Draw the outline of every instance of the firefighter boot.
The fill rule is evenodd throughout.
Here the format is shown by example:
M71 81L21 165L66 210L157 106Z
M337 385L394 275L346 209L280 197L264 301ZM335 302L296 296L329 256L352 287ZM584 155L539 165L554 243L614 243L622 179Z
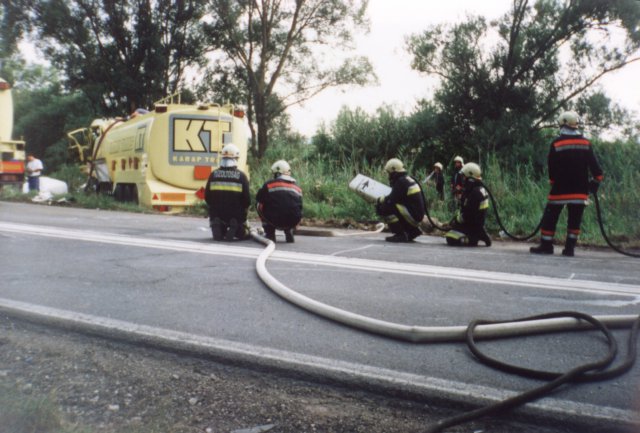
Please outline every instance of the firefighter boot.
M228 229L225 235L225 240L228 241L233 241L233 240L237 233L240 227L237 220L235 218L231 218L233 219L230 219Z
M576 238L567 238L565 242L565 247L562 251L562 256L573 257L574 255L574 251L577 240Z
M480 238L485 244L488 248L489 247L492 245L492 241L490 237L484 228L483 227L482 232Z
M216 217L212 219L210 224L212 232L213 239L216 241L221 241L223 236L222 233L222 223L220 219Z
M385 241L389 242L398 243L409 242L409 238L405 232L401 232L385 238Z
M407 233L408 240L411 241L413 240L422 234L422 232L419 228L415 227L411 227Z
M541 240L541 244L539 246L530 248L530 253L535 254L545 254L549 255L554 253L554 248L551 240Z
M275 231L275 227L271 226L264 226L265 237L275 243L276 242Z
M289 243L294 243L294 238L293 234L292 229L288 229L284 230L286 242Z

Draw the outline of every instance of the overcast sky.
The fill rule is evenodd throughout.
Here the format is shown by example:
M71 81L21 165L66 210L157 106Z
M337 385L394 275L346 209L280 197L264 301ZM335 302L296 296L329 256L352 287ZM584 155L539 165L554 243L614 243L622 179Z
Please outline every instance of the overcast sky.
M420 32L432 24L463 21L467 14L483 15L489 19L497 18L509 10L513 0L454 0L440 1L416 0L370 0L368 12L371 23L370 33L357 38L357 54L368 56L380 81L378 86L350 89L345 92L329 89L299 107L289 108L293 128L308 136L312 136L322 121L328 124L333 121L341 107L345 105L352 108L361 107L370 112L386 103L408 114L420 98L431 98L435 85L435 81L410 69L410 57L404 48L406 35ZM640 112L640 64L632 64L618 72L612 73L600 81L611 98L625 107Z

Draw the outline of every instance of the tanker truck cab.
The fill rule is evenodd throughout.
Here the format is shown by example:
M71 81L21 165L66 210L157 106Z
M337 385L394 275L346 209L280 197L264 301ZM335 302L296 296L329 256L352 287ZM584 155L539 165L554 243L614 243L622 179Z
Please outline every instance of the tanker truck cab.
M0 190L3 185L10 186L20 189L24 180L25 164L25 142L20 140L12 140L14 116L13 109L13 101L10 84L0 77Z
M243 112L230 105L221 106L214 104L188 105L173 102L176 96L157 102L153 111L140 111L126 119L99 120L94 122L89 130L78 130L68 133L73 147L81 154L84 148L77 136L91 143L89 172L98 192L110 192L117 201L136 202L144 206L167 212L178 212L201 201L198 192L205 184L212 170L219 166L222 146L232 142L242 151L238 166L247 173L247 129Z

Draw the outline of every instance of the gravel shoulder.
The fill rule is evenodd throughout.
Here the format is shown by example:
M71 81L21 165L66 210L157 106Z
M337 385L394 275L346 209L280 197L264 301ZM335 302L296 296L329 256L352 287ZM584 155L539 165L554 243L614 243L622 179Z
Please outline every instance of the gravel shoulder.
M11 394L12 398L23 400L46 397L55 409L63 428L31 430L26 425L11 432L37 431L41 433L65 431L82 432L173 432L241 433L362 432L406 433L423 431L430 422L459 413L461 409L435 407L425 403L393 398L328 384L315 383L217 363L210 361L44 327L0 315L0 389ZM448 432L499 433L515 432L564 433L576 431L569 428L533 426L511 420L489 419L453 428ZM0 423L13 415L0 407Z

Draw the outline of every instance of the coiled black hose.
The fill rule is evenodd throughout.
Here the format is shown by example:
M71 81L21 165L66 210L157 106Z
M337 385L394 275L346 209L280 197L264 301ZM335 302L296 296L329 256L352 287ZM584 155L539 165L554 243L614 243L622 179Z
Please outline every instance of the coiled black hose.
M471 421L485 416L504 412L544 396L562 385L573 382L588 382L609 379L623 374L630 370L635 363L636 357L638 331L640 327L640 315L634 322L631 328L628 341L626 359L621 365L613 369L605 370L614 360L617 354L617 341L606 325L592 316L578 312L567 311L551 313L525 318L506 321L496 321L476 320L471 322L468 326L466 334L466 341L470 350L481 363L508 373L516 374L524 377L551 381L543 385L497 403L440 421L427 428L426 433L438 433L449 427ZM603 333L608 344L608 354L599 360L576 367L564 373L535 370L508 364L483 354L478 348L474 339L474 330L478 325L501 324L532 320L548 319L560 317L571 317L589 322L597 329Z

